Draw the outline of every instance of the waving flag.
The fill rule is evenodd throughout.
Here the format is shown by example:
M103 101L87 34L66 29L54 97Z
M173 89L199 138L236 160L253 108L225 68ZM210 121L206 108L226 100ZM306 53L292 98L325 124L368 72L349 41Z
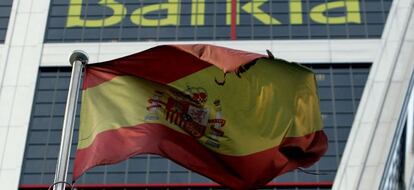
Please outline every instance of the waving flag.
M157 47L119 59L97 64L87 65L84 77L79 138L73 174L74 180L94 166L117 163L135 155L147 153L164 156L227 187L234 189L248 189L261 187L277 176L299 167L307 167L318 161L327 149L327 140L322 127L316 83L313 72L303 66L281 60L266 58L262 55L209 45L167 45Z

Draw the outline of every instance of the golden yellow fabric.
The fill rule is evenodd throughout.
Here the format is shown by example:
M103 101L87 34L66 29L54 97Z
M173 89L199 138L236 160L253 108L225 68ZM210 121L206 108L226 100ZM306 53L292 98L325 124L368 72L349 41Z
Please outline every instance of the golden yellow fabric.
M242 156L265 150L278 145L286 137L300 137L322 129L322 124L319 107L319 102L314 75L311 71L296 64L267 59L259 59L255 65L238 77L235 73L230 73L224 78L222 71L212 66L190 75L167 85L158 84L131 76L120 76L94 87L85 90L82 97L81 124L78 148L86 148L92 143L95 136L101 132L122 127L130 127L145 123L161 123L179 132L187 134L178 124L171 121L179 116L170 116L184 108L189 110L191 119L206 127L198 141L214 151L223 154L237 156ZM222 132L221 136L214 132L216 128ZM224 81L224 85L218 85L217 81ZM219 124L218 120L224 122L224 126ZM191 104L191 98L197 99Z

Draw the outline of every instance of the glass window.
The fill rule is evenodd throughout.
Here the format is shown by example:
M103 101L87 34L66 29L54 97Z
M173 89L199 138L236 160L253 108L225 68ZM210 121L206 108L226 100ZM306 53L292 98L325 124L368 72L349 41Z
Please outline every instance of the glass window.
M170 183L188 183L189 181L189 172L185 171L181 172L177 172L175 171L170 173Z
M6 35L9 19L13 2L13 0L0 0L0 43L4 43Z
M151 183L166 183L167 181L167 172L150 172L148 178L149 178L148 182Z

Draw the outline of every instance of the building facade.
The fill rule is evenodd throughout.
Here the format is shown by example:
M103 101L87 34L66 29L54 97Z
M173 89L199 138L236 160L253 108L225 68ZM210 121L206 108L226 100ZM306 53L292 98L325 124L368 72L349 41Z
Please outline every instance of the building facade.
M60 141L62 124L71 70L68 59L73 50L82 49L88 53L91 63L104 61L124 56L163 44L184 44L201 43L217 45L264 54L269 49L276 57L305 64L316 72L323 121L329 141L329 148L325 156L312 167L290 172L275 178L265 189L372 189L390 187L407 187L411 186L412 158L412 106L409 102L411 87L411 75L414 64L414 23L413 12L414 1L408 0L178 0L0 0L0 183L3 189L47 189L53 182ZM221 189L217 184L164 158L154 155L140 155L115 165L98 167L89 171L78 180L75 186L79 189ZM76 122L71 157L72 162L76 147L78 122Z

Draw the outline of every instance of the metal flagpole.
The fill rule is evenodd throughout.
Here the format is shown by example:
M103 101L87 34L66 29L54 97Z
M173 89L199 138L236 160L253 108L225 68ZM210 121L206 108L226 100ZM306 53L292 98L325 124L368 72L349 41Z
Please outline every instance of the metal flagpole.
M88 62L88 57L86 53L80 50L75 50L71 55L69 60L72 66L72 70L69 88L66 105L62 131L61 142L59 154L57 162L55 175L53 187L53 190L64 190L66 185L67 173L69 163L70 153L71 146L76 113L77 104L78 100L78 96L81 83L82 69Z

